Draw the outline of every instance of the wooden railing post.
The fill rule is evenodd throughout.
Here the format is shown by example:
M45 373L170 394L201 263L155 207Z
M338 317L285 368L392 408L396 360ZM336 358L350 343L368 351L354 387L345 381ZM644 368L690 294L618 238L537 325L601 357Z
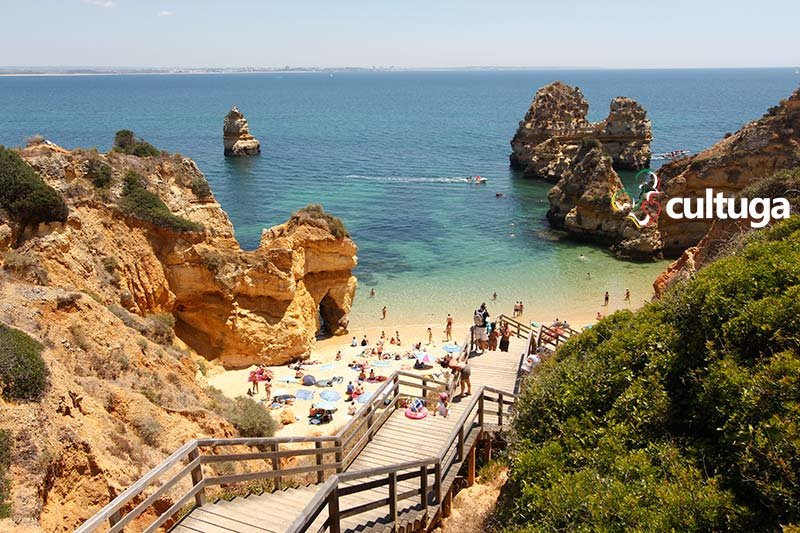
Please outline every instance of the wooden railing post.
M442 481L441 462L437 460L435 467L435 471L434 473L435 477L434 484L434 488L435 496L437 504L440 504L442 500Z
M324 469L320 468L317 472L317 483L323 483L325 475ZM316 465L320 467L323 463L323 454L318 451L316 454ZM322 447L322 441L315 441L315 449L320 450Z
M191 471L192 484L194 485L203 482L202 465L199 465ZM202 506L206 503L205 490L203 487L195 496L195 502L198 507ZM199 450L196 448L189 452L188 457L189 462L193 461L199 457Z
M463 461L464 457L464 427L462 424L459 428L458 439L458 460L459 462Z
M276 456L272 458L272 465L273 471L280 471L280 458ZM282 486L282 480L280 475L275 478L275 490L281 490ZM272 445L271 448L273 452L279 452L279 442L275 441Z
M393 471L389 473L389 510L390 518L396 529L398 519L397 502L397 473Z
M498 419L499 425L502 429L503 423L503 403L504 399L502 393L501 393L499 394L498 395Z
M476 473L476 446L473 446L470 450L468 454L467 481L467 485L470 486L474 485L475 481Z
M478 412L478 416L479 426L482 431L484 424L484 394L482 390L479 397Z
M336 472L339 473L343 472L344 466L342 463L343 458L342 443L342 439L336 439L335 445L338 449L335 454L335 460L337 464Z
M331 533L341 533L339 506L338 486L337 484L332 490L328 498L329 529Z
M374 420L374 408L375 410L374 404L370 404L368 408L367 422L368 440L370 443L373 439L373 428L372 428Z
M420 472L420 484L421 502L423 510L427 511L428 507L428 480L427 465L421 467Z

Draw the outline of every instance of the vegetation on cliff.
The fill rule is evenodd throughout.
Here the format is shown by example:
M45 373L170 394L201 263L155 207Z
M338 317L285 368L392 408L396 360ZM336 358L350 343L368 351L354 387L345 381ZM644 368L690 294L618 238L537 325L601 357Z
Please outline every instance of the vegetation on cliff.
M44 222L65 222L68 215L68 209L62 197L51 187L46 184L37 173L14 152L0 145L0 206L6 210L16 222L23 226L32 226Z
M6 430L0 430L0 519L9 517L11 513L11 505L7 501L10 490L10 485L6 475L11 462L11 448L12 440L10 432Z
M766 231L751 234L742 248L700 271L692 281L674 287L664 298L635 313L618 312L567 343L526 381L519 403L509 485L500 512L505 524L530 531L574 530L647 531L773 530L800 521L800 267L800 217L795 217Z
M41 356L42 345L23 332L0 323L0 395L6 400L34 400L40 397L47 385L48 370Z
M113 150L118 152L141 157L153 157L161 155L162 152L149 143L136 137L133 131L124 129L116 132L115 137Z
M156 194L147 190L144 184L144 178L130 170L125 176L123 192L119 204L123 212L160 227L179 232L194 232L202 230L202 226L197 223L173 214L160 197Z
M288 223L297 225L306 224L312 225L329 230L334 237L338 239L350 237L341 219L325 212L322 206L317 204L309 204L293 214Z

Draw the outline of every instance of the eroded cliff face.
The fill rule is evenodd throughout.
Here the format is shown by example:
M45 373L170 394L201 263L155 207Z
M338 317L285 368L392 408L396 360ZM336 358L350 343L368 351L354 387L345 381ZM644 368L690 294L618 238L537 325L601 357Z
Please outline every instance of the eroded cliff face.
M512 167L523 171L525 176L544 179L555 183L568 174L571 168L578 163L578 152L584 139L594 138L601 142L604 152L611 158L614 168L635 170L646 168L650 162L651 124L643 107L631 98L617 97L612 100L608 117L594 125L587 120L588 105L580 89L557 81L538 90L530 107L511 141L512 150L510 161Z
M572 235L603 242L615 242L625 221L626 212L614 211L611 207L611 196L623 188L621 180L612 167L612 160L600 146L586 146L581 147L576 156L577 163L570 170L568 175L560 180L550 191L548 195L550 206L547 216L552 226L568 231ZM616 200L629 203L631 199L623 192Z
M187 344L201 354L228 367L245 366L255 363L280 364L309 354L321 325L317 311L323 309L324 326L333 334L344 334L356 283L351 271L356 265L356 247L349 238L335 238L324 223L288 223L266 231L257 250L244 251L239 247L229 218L210 194L199 198L191 188L206 180L192 160L179 157L142 158L114 153L104 155L69 152L46 146L25 149L21 154L48 183L67 197L71 210L65 227L43 230L40 236L27 240L20 251L30 254L43 266L52 285L90 290L108 304L117 304L138 315L171 312L177 320L176 332ZM121 176L131 169L147 180L147 188L159 196L173 213L203 225L201 232L179 232L121 215L115 204L123 188ZM111 167L116 177L108 190L98 191L85 179L89 159L98 159Z
M10 429L14 437L11 483L12 518L0 522L0 530L41 531L71 531L180 445L193 438L237 436L231 424L209 408L215 401L203 387L208 358L227 367L257 363L278 364L310 353L321 319L333 333L344 333L355 288L356 245L345 235L335 236L324 219L315 218L319 211L302 211L286 223L264 231L257 250L241 251L228 216L205 188L205 179L193 161L179 156L139 157L112 152L68 151L46 142L20 150L19 155L62 195L69 207L68 221L23 231L0 208L0 322L24 331L45 346L42 354L50 373L50 385L40 401L25 403L0 402L0 428ZM135 171L174 214L202 225L201 231L177 231L122 213L119 202L126 172ZM101 163L112 171L109 186L93 185L90 169ZM168 494L157 507L163 510L173 502Z

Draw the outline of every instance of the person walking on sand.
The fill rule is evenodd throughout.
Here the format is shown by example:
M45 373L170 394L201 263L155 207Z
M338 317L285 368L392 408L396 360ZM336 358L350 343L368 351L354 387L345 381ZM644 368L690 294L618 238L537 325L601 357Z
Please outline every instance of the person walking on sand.
M610 296L608 291L605 291L604 298L604 306L608 308Z
M630 291L627 287L626 289L624 299L625 302L630 302Z
M382 311L382 320L386 319L387 313L387 307L385 306L383 306Z
M447 342L452 340L452 331L453 321L452 316L448 313L446 321L446 325L445 330L446 338Z
M429 326L427 329L428 343L428 345L431 345L433 343L432 336L432 330Z

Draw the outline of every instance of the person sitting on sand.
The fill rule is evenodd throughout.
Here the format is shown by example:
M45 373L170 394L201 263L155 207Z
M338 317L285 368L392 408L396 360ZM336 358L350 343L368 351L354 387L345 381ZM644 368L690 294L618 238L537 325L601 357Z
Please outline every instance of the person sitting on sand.
M370 369L370 372L368 378L369 381L374 381L377 379L375 374L375 370L374 369Z
M356 338L355 335L352 339L351 344L352 347L354 347L358 346L358 343Z
M357 384L353 392L352 396L353 398L357 398L363 394L364 394L364 389L360 382L359 384Z
M396 343L395 338L393 337L391 337L390 341L390 345L395 345Z
M365 334L361 342L361 346L364 347L368 346L369 342L366 335Z
M354 401L351 401L350 406L349 404L347 414L350 416L354 416L358 410Z
M366 380L366 374L363 368L363 366L358 376L358 381L361 382L365 380Z
M302 370L298 369L295 374L295 378L298 379L302 379L302 378L304 374Z
M603 319L603 315L598 311L596 314L596 320L599 321Z
M336 361L340 361L342 357L341 351L337 351L335 358Z

